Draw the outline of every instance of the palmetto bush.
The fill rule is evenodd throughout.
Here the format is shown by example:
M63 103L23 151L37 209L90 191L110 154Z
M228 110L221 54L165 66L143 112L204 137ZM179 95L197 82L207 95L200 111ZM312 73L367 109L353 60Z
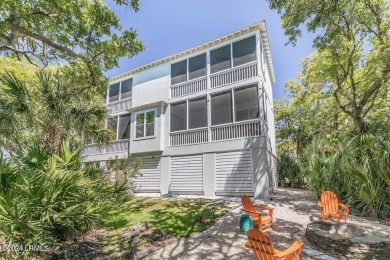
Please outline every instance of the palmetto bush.
M8 244L29 245L44 245L51 246L79 236L89 231L101 222L103 214L117 202L115 198L126 196L127 188L125 184L126 179L118 180L113 184L100 174L96 174L97 169L81 168L80 158L80 150L64 142L60 155L52 155L40 149L38 145L30 145L23 153L8 160L0 156L0 180L1 184L0 191L0 236L4 237Z
M387 124L376 124L368 127L366 131L361 133L352 132L340 137L336 139L327 137L316 138L310 146L306 149L304 154L301 159L301 166L308 180L308 186L320 195L323 190L331 190L335 192L346 202L351 206L359 209L364 212L373 214L377 217L390 217L390 126Z

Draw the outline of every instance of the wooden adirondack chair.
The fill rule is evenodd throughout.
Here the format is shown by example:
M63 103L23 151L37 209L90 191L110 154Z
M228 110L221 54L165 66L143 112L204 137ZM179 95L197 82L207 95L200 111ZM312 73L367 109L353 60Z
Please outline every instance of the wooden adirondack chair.
M349 208L345 205L339 202L337 197L336 194L331 191L324 191L321 195L321 201L318 201L317 204L319 206L323 209L322 210L320 218L323 219L329 218L332 219L341 219L345 221L345 223L349 212ZM343 210L343 214L340 214L340 206Z
M299 256L301 252L301 248L303 245L303 243L299 241L295 241L289 248L283 251L277 250L274 248L269 238L264 234L260 231L255 229L250 229L247 234L248 236L248 242L244 245L248 248L252 249L255 256L257 260L278 260L282 259L287 260L299 260Z
M247 214L251 216L254 225L258 225L259 230L261 231L269 227L273 227L273 221L272 217L273 213L273 208L271 207L266 206L262 205L254 205L250 199L247 195L243 195L242 198L243 211ZM256 208L263 210L268 210L269 212L268 216L263 216L261 212L257 211L256 212Z

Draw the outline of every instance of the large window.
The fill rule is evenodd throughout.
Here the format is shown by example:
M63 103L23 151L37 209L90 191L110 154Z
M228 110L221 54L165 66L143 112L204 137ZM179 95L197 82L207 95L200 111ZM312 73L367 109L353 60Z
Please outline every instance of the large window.
M172 85L187 81L187 60L184 60L182 61L171 65L171 83Z
M132 97L132 88L133 82L132 78L110 85L108 93L109 100L108 101L109 103L128 98Z
M188 125L189 129L199 128L202 127L206 127L207 125L207 100L205 95L204 97L191 100L188 101Z
M251 37L247 38L234 43L233 44L233 66L237 66L257 60L256 59L256 40L255 35Z
M259 110L258 99L257 86L252 86L244 88L236 89L234 91L235 116L235 121L241 121L259 118Z
M136 115L136 138L141 138L154 136L155 128L155 111L147 111L149 112L140 113Z
M186 130L187 128L187 106L186 101L184 102L177 103L175 104L171 104L170 110L171 110L170 124L170 128L172 132L175 131Z
M233 122L232 109L232 94L230 90L229 92L219 93L211 96L211 124L214 125L229 123Z
M113 131L117 140L127 139L130 138L130 118L131 118L130 114L126 114L122 115L116 116L110 118L107 123L107 128Z
M259 118L259 111L258 100L257 85L252 85L242 88L234 89L230 91L211 95L211 124L216 125L249 120ZM234 106L233 103L233 97L234 99Z
M231 50L230 43L229 45L210 51L210 73L213 73L228 69L231 67Z
M189 68L189 80L190 80L204 76L206 76L207 72L206 65L206 55L205 53L191 58L188 60Z

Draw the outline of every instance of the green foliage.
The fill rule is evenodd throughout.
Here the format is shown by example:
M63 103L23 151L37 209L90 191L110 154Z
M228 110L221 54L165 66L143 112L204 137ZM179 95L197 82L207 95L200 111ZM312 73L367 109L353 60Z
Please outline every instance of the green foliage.
M366 133L354 132L341 135L337 137L331 136L325 136L316 138L312 144L305 149L305 152L301 159L302 169L307 178L309 188L316 190L318 196L325 190L331 190L335 192L351 206L379 217L390 217L390 153L390 126L387 124L376 124L368 127Z
M281 101L276 104L277 135L280 142L277 148L288 157L282 159L279 175L283 176L287 175L287 170L304 174L308 187L316 191L319 196L323 190L333 190L352 206L377 216L388 216L389 210L389 147L390 83L390 2L385 0L330 1L268 0L272 9L276 9L281 14L282 24L290 43L295 44L304 24L309 32L316 33L320 31L313 43L317 50L302 61L303 71L299 75L299 81L286 82L286 89L290 94L290 100L286 102ZM294 163L289 157L296 158ZM300 168L296 172L296 164Z
M118 65L119 57L132 57L144 49L143 43L138 40L136 31L131 28L122 28L119 18L115 14L104 1L96 0L89 1L81 0L47 0L43 1L27 0L1 0L0 5L0 52L15 56L19 59L23 58L32 64L45 65L65 61L72 66L81 61L87 69L88 86L105 88L105 85L101 84L100 80L103 71L109 70ZM129 7L135 11L138 11L138 0L115 0L117 5Z
M28 71L16 74L14 70L4 72L0 74L0 83L3 87L0 91L0 145L10 153L18 153L22 148L25 142L39 140L40 146L52 151L59 152L61 142L70 138L73 143L82 141L81 135L86 139L94 139L96 143L108 143L114 134L103 126L107 113L103 100L99 92L89 91L85 83L85 76L77 72L81 67L62 66L39 70L32 74ZM24 76L29 74L32 80Z
M390 52L390 2L385 0L359 0L351 2L347 0L333 1L305 1L295 0L290 1L278 0L269 0L270 7L278 10L282 17L282 25L285 30L285 34L289 36L290 42L295 43L301 32L302 25L306 25L310 32L321 31L313 43L318 50L310 60L304 73L308 76L309 83L322 85L322 89L329 92L339 111L351 118L354 128L362 132L375 108L382 107L389 114L389 106ZM310 86L304 82L304 86Z
M112 183L101 174L91 174L92 170L88 167L81 170L80 149L64 142L61 146L61 153L50 155L44 150L35 145L27 146L24 153L8 161L0 156L0 180L2 184L0 188L0 234L9 245L33 245L52 246L77 237L89 231L102 222L103 217L112 206L119 202L117 198L126 196L128 188L125 183Z
M282 154L278 156L277 163L277 169L279 181L279 185L283 187L302 187L304 184L304 180L301 175L299 166L296 158L294 158L288 154Z

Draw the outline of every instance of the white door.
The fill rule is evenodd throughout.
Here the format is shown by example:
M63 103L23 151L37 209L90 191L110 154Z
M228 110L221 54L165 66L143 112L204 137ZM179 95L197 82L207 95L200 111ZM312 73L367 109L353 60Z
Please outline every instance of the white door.
M139 170L139 174L134 177L135 187L137 192L160 192L160 185L161 163L161 157L155 156L153 157L145 157L141 158L141 165Z
M253 177L252 162L251 151L238 151L234 152L220 153L215 154L215 165L216 187L216 193L221 195L225 195L246 194L251 195L253 192Z
M195 155L192 156L171 157L170 164L170 190L174 192L176 191L185 194L199 194L203 193L203 155Z

